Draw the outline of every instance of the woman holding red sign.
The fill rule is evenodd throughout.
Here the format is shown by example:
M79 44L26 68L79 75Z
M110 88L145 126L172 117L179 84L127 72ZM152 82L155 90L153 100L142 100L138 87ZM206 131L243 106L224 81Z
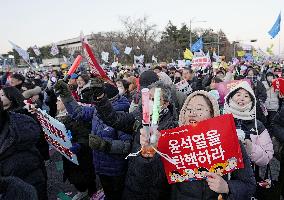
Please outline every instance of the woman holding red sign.
M250 199L254 192L255 188L255 181L252 170L250 166L250 161L247 155L243 146L241 145L242 152L243 156L244 168L233 171L230 178L226 175L222 177L214 173L204 172L200 172L201 176L207 176L207 179L200 180L196 181L176 183L171 185L171 199L189 200L198 199L204 199L208 200L212 199L218 199L221 197L224 199L234 199L243 200ZM204 91L197 91L188 96L188 97L184 104L180 114L179 119L180 125L194 125L197 123L220 115L218 103L216 99L208 93ZM141 128L140 142L142 146L147 146L149 143L146 136L146 134Z

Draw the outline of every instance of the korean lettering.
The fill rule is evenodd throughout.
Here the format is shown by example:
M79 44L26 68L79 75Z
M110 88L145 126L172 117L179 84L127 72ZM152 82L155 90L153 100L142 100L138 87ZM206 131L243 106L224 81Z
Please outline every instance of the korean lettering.
M218 130L211 130L206 133L207 137L206 139L209 140L209 144L211 147L214 146L221 144L220 138L220 134L216 131Z
M221 158L222 158L223 161L224 159L224 154L225 152L222 148L220 144L218 148L215 148L211 149L212 155L212 159L215 160Z
M182 152L179 150L180 146L178 143L178 140L170 140L169 143L170 147L169 147L171 151L172 154L178 154Z
M178 168L176 169L182 169L186 168L184 163L184 159L182 155L177 155L179 156L174 156L172 159L175 161L176 165L174 165Z
M203 149L208 147L206 143L205 137L203 133L199 134L201 135L193 135L192 137L192 141L195 142L197 150L198 149Z
M187 138L181 138L181 142L182 140L181 145L184 149L186 148L191 149L193 151L194 150L191 140L190 136L185 137Z

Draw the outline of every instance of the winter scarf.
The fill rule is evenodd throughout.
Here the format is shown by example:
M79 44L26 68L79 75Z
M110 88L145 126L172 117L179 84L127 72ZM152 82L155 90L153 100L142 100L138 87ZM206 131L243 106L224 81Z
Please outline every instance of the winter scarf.
M245 120L251 120L255 118L255 110L253 106L252 107L252 102L247 105L246 105L243 107L242 107L237 104L231 99L229 99L229 103L225 102L224 107L225 113L229 113L233 114L234 118Z

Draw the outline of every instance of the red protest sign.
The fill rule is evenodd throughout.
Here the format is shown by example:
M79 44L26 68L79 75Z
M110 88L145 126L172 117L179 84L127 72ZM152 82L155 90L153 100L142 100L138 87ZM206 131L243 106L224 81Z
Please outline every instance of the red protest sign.
M210 65L211 61L209 57L205 56L201 57L196 57L192 59L191 65L192 69L202 68L207 67Z
M272 86L274 89L274 91L277 90L280 92L280 95L284 95L284 78L276 78L278 79L274 79L272 82Z
M224 98L230 91L230 90L240 83L244 81L248 82L251 86L251 84L250 80L246 79L241 79L243 80L236 80L224 82L218 83L216 84L216 88L218 91L220 96L220 100L219 100L221 104L224 104Z
M204 172L208 171L213 172L222 176L223 175L233 171L236 169L244 167L241 150L236 132L236 128L232 114L227 114L200 122L194 126L184 126L168 130L161 131L161 136L159 140L158 147L159 151L171 158L173 163L169 162L168 159L162 158L162 160L168 181L170 184L187 181L200 180L204 178Z

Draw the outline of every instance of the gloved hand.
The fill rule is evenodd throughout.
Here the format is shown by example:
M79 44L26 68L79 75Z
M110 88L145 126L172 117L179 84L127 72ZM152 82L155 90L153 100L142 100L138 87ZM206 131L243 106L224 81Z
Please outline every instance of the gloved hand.
M245 136L246 136L245 132L241 129L236 129L237 134L238 138L241 142L244 142L245 140Z
M79 153L80 149L81 149L81 145L79 143L75 143L71 146L73 147L70 147L70 151L75 154Z
M72 100L73 98L68 86L63 80L59 80L54 86L55 93L58 94L59 94L63 101L67 102Z
M106 141L98 136L97 135L89 134L89 144L90 148L96 150L105 152L109 152L111 148L111 143L107 141Z
M92 80L91 78L91 82L90 86L93 92L93 99L96 100L98 100L96 99L104 94L104 81L102 79L98 78L93 78Z

